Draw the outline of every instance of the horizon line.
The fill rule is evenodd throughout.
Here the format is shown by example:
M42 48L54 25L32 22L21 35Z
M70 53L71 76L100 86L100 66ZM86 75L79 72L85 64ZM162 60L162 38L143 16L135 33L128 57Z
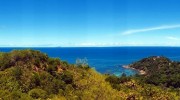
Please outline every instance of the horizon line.
M135 46L131 45L133 46L28 46L30 47L26 46L0 46L0 48L99 48L108 47L106 48L111 47L180 47L180 46Z

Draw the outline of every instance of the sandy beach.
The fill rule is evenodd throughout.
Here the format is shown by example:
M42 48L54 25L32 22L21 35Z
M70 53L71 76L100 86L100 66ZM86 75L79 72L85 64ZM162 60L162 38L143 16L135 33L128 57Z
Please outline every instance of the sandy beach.
M147 73L143 70L140 70L133 68L128 65L124 65L121 67L128 69L130 69L138 71L139 74L141 75L145 75Z

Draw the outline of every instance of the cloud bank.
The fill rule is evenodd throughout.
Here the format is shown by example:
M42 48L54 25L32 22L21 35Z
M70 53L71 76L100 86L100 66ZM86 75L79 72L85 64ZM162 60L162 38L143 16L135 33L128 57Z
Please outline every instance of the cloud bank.
M122 35L130 35L136 33L145 32L158 30L171 29L180 28L180 24L176 25L167 25L154 27L141 29L128 30L123 32Z

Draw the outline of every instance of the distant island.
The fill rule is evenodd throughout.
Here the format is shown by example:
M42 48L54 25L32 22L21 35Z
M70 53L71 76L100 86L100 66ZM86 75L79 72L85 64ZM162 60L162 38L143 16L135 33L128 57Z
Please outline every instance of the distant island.
M118 77L114 75L106 74L101 74L97 72L93 69L85 62L83 60L79 60L77 64L69 64L68 62L60 60L60 58L50 58L48 55L36 50L24 49L26 50L14 50L10 52L6 53L2 52L0 54L0 99L5 100L29 100L38 99L42 100L46 99L55 100L114 100L134 100L138 99L143 100L180 100L180 62L176 62L172 61L165 57L156 56L145 58L139 61L123 67L128 68L132 68L139 71L141 73L133 76L126 76L126 74L122 74L122 76Z

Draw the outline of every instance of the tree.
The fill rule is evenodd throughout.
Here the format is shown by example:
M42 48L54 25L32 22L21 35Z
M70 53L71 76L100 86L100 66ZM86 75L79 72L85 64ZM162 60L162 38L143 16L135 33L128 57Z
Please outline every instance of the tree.
M77 60L76 58L76 66L87 69L89 68L88 62L87 58L83 58L83 59L78 58Z

